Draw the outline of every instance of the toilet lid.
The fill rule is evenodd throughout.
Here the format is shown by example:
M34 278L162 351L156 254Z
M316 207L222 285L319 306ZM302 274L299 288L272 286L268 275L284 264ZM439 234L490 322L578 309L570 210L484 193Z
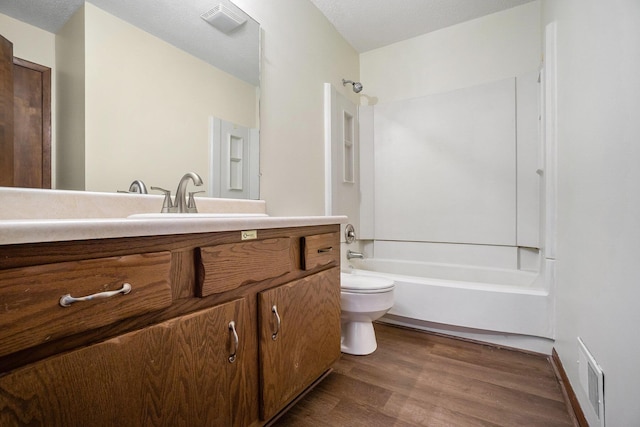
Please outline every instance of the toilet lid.
M395 286L395 282L393 280L379 277L366 276L351 274L341 273L341 289L349 292L362 293L378 293L392 290Z

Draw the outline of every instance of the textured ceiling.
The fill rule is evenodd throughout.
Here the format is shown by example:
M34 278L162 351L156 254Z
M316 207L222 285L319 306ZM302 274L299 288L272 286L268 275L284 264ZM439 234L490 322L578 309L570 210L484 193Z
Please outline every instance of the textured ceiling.
M254 85L259 85L259 24L250 18L228 0L89 0L89 2L110 13L221 69L237 77ZM79 7L84 4L84 0L0 0L0 13L4 14L56 34ZM248 18L247 22L235 31L225 34L212 27L199 16L220 3L224 4Z
M323 13L339 32L357 51L361 53L479 17L527 3L534 0L341 0L310 0L314 5Z
M0 13L10 16L16 19L30 24L50 32L55 33L60 29L69 18L84 2L84 0L0 0Z

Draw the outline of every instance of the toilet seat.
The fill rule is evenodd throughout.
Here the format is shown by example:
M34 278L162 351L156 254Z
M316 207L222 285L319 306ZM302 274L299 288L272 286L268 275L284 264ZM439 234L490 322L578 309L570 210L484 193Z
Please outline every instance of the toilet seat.
M395 288L395 282L392 280L378 277L364 276L343 273L341 276L341 290L346 292L363 294L380 293L391 291Z

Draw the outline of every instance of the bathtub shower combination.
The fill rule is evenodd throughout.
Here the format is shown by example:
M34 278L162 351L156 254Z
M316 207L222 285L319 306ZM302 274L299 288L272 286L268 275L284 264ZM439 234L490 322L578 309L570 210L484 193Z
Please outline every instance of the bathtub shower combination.
M380 320L412 327L438 330L488 342L550 353L554 332L554 181L553 150L547 148L539 118L545 79L537 69L515 76L444 92L439 92L358 107L358 164L349 156L353 131L339 124L351 123L341 111L347 103L331 93L325 115L331 128L326 144L331 183L327 187L327 213L348 214L358 233L358 243L342 249L368 253L365 259L348 259L342 268L345 274L383 278L395 282L393 306Z

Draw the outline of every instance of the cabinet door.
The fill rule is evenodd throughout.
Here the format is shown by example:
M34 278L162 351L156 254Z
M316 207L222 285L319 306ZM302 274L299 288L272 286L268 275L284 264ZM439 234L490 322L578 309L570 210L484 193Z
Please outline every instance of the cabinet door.
M324 373L340 356L340 297L339 268L335 268L259 293L259 305L261 400L261 419L269 419Z
M249 327L245 300L241 299L174 319L91 346L45 360L14 371L0 378L0 425L95 426L219 426L241 425L246 422L235 417L242 412L237 393L248 382L243 373L244 353L243 331ZM235 338L229 327L231 321L235 322L239 337L236 361L229 363L230 354L236 349Z

